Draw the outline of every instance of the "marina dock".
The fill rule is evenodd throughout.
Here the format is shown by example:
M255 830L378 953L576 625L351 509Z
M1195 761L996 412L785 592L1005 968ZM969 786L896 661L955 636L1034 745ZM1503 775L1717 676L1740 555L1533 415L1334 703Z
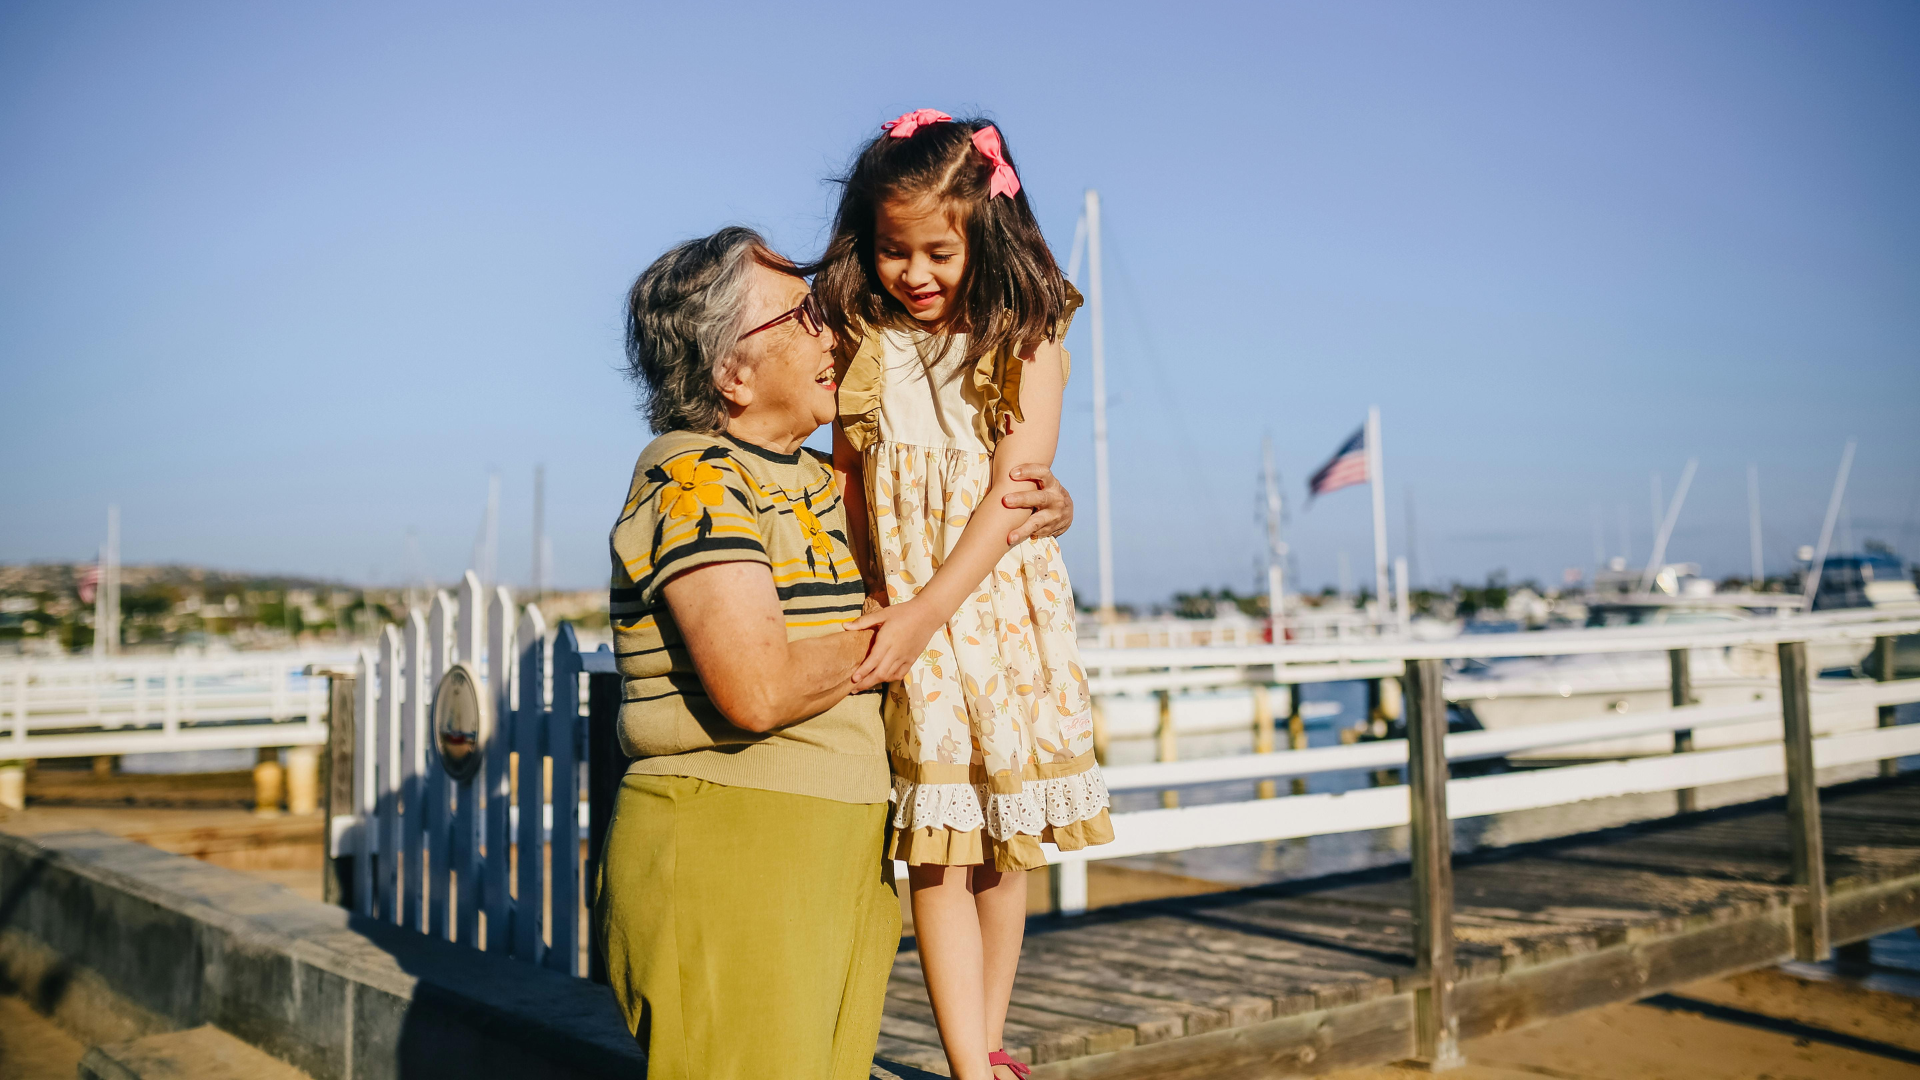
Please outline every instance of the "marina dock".
M1844 612L1723 627L1624 628L1468 638L1086 650L1094 692L1157 701L1156 760L1107 767L1116 839L1098 849L1053 852L1029 930L1004 1042L1041 1080L1303 1076L1411 1059L1439 1069L1461 1061L1461 1042L1790 960L1819 961L1920 918L1920 724L1910 723L1920 681L1882 661L1874 678L1815 679L1809 653L1838 644L1886 658L1920 618ZM102 829L83 806L26 811L17 836L0 827L0 889L21 914L0 930L0 973L29 990L68 970L86 971L92 1007L42 1008L98 1047L124 1026L163 1039L214 1028L319 1080L423 1075L437 1045L465 1046L477 1075L635 1076L639 1051L610 1005L586 913L624 760L614 738L620 683L611 655L472 578L326 677L325 707L296 720L105 716L95 731L34 726L35 707L15 708L10 738L31 750L96 751L94 740L225 740L228 746L314 746L321 771L322 814L178 828ZM1672 707L1483 730L1449 730L1448 661L1518 652L1536 656L1665 654ZM1302 858L1297 879L1236 889L1181 869L1195 851L1276 850L1371 833L1373 855L1405 861L1330 875ZM873 1076L909 1078L946 1071L912 938L897 953ZM1254 753L1182 758L1171 706L1180 693L1245 687ZM1376 738L1311 747L1292 730L1305 685L1368 680ZM1762 650L1774 660L1770 685L1738 702L1699 704L1690 684L1691 656L1729 649ZM428 693L457 661L477 665L493 720L475 732L435 728ZM1563 816L1556 838L1466 849L1494 822L1541 810ZM307 1007L320 955L329 1009L376 994L382 1022L342 1026ZM1553 751L1652 736L1672 753L1553 762ZM1680 813L1622 826L1605 800L1663 798ZM195 957L259 952L272 954L257 983ZM442 768L447 745L479 751L475 770ZM16 699L34 704L38 684L15 675ZM124 678L98 690L103 703L127 696ZM312 900L273 886L298 874ZM1544 768L1501 764L1545 751Z

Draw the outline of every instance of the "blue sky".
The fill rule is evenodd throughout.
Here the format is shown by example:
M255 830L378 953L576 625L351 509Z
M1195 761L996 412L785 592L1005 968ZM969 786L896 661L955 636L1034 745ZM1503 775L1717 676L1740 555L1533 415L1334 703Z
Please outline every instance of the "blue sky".
M1304 479L1376 403L1383 409L1392 546L1404 553L1406 492L1416 499L1422 577L1477 580L1491 570L1548 579L1592 561L1597 506L1610 554L1648 555L1651 472L1671 487L1689 456L1702 461L1671 552L1726 574L1747 567L1746 466L1759 465L1771 568L1814 539L1844 440L1861 441L1847 505L1852 535L1920 547L1920 9L1908 3L973 5L934 17L889 6L18 3L0 14L0 560L84 559L102 539L106 503L123 507L125 557L395 582L418 570L447 580L466 566L493 469L504 482L503 576L526 579L532 467L545 462L557 578L586 587L606 577L605 535L646 434L618 372L621 299L634 274L671 242L733 221L757 225L796 256L817 250L832 205L829 178L879 122L919 105L996 117L1063 260L1085 187L1098 186L1106 208L1117 572L1123 601L1253 579L1258 444L1275 438L1301 580L1331 583L1341 550L1364 581L1371 548L1365 488L1302 506ZM1091 403L1083 322L1059 465L1085 513L1065 547L1083 591L1092 588Z

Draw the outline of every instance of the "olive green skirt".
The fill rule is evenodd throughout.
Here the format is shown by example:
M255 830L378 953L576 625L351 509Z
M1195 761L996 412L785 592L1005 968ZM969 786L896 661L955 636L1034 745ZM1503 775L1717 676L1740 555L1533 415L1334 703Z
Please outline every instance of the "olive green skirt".
M887 981L900 938L900 910L890 862L883 858L887 803L856 804L670 776L630 775L624 778L606 842L594 914L612 988L633 1034L649 1055L648 1080L866 1080L875 1051Z

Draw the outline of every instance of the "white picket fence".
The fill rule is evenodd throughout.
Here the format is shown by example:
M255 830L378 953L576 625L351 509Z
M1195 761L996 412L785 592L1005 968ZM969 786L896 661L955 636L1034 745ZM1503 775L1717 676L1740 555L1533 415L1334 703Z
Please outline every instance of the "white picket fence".
M205 659L161 657L0 661L0 715L9 718L6 738L0 741L0 759L15 760L86 756L311 745L327 741L325 681L303 674L308 665L326 666L344 659L347 653L309 651L243 653Z
M580 850L587 826L579 772L587 753L579 683L584 661L573 628L564 624L552 638L536 605L519 610L505 589L495 589L482 616L480 584L469 572L456 599L443 592L435 597L428 614L412 613L404 627L387 626L373 650L361 652L355 689L353 814L336 814L331 824L333 855L353 857L351 908L359 914L571 974L579 974L582 873ZM433 690L449 667L464 660L481 672L494 715L479 771L467 781L454 782L443 767L430 721Z

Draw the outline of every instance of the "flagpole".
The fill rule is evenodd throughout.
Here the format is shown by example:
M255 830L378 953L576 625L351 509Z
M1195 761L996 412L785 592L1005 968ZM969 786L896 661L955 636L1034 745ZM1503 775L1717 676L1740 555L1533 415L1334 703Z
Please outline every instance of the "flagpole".
M1385 496L1379 408L1375 406L1369 408L1366 425L1366 446L1369 482L1372 490L1373 524L1375 553L1376 587L1375 596L1379 604L1381 621L1385 622L1391 611L1385 514Z
M110 504L108 510L108 535L106 577L105 583L109 591L108 606L106 651L108 655L118 655L120 641L121 591L120 515L118 504Z
M1097 190L1089 189L1084 193L1089 267L1089 303L1091 320L1092 378L1096 497L1096 520L1099 588L1099 621L1104 624L1113 621L1115 612L1108 454L1107 399L1105 379L1100 206Z
M94 636L92 652L97 660L105 655L107 635L108 607L109 602L106 581L106 569L108 558L108 546L103 544L99 547L94 586Z

